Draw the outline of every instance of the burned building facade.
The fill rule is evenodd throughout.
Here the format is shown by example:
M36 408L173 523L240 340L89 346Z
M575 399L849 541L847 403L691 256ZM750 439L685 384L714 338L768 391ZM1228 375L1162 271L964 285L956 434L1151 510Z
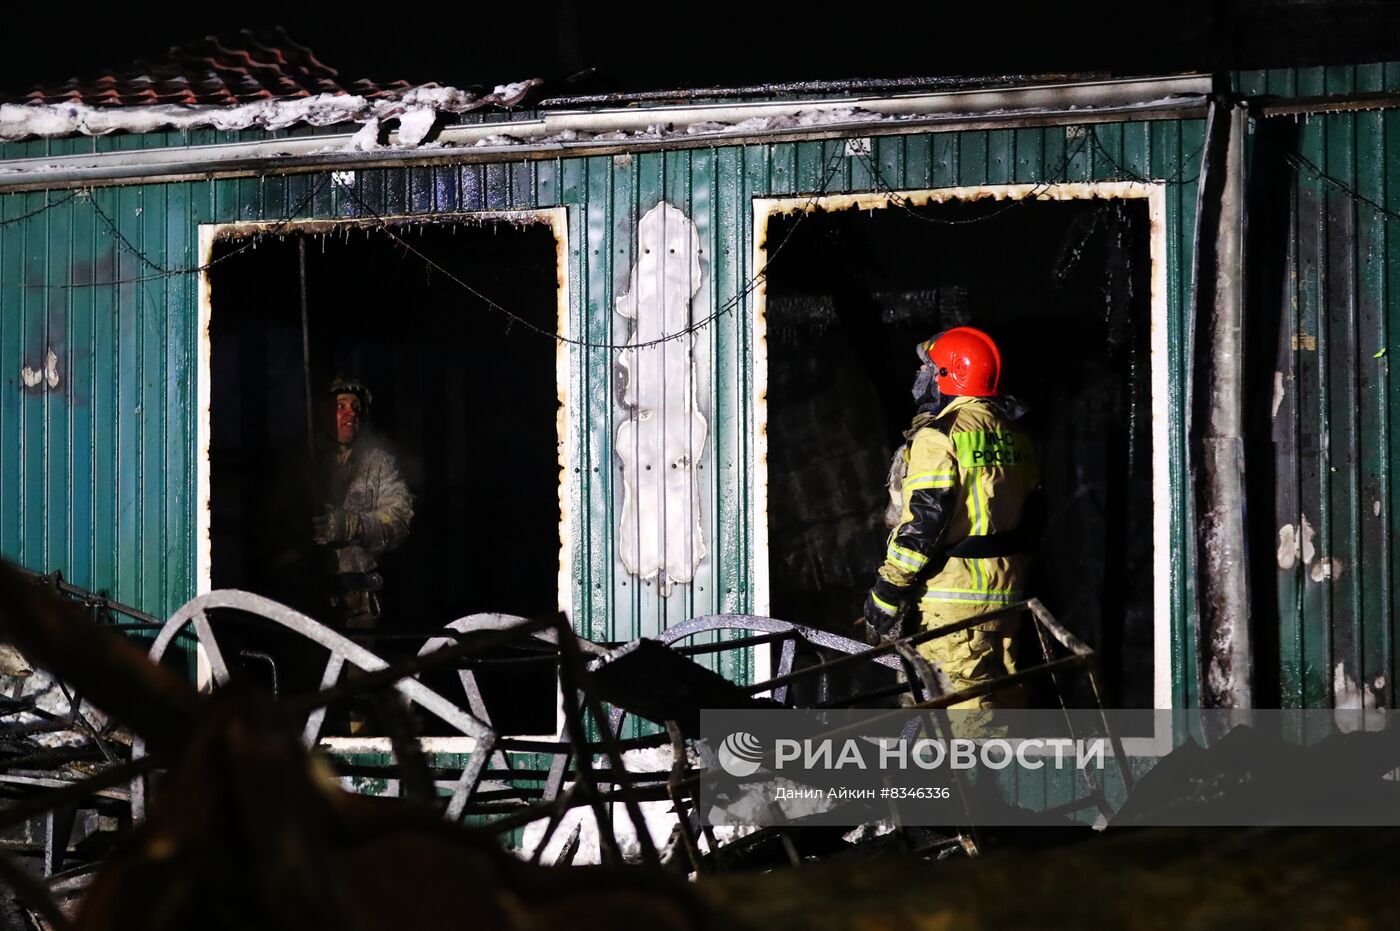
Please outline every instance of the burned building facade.
M395 440L419 506L414 533L391 576L400 612L428 625L473 611L564 611L580 635L604 642L652 635L706 613L771 615L837 631L854 619L883 543L886 467L908 418L914 342L953 325L974 324L1002 341L1009 390L1030 405L1049 507L1034 593L1100 653L1113 702L1139 708L1238 702L1289 707L1394 706L1400 553L1395 553L1388 331L1400 314L1400 161L1400 66L1388 64L1202 76L964 88L801 86L717 99L533 99L527 82L482 98L390 88L340 104L311 94L166 112L137 104L105 122L73 97L6 107L0 128L0 258L0 554L161 616L213 587L247 588L295 601L296 543L285 498L306 448L305 379L352 367L376 393L375 425ZM723 672L745 679L770 660L758 647Z

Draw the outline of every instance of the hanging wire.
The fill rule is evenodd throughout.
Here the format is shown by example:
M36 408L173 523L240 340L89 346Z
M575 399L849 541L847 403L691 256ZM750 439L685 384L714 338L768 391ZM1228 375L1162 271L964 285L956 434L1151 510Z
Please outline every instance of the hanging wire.
M1160 181L1146 177L1125 166L1107 150L1093 125L1087 125L1079 136L1077 144L1066 150L1057 174L1036 183L1025 197L1008 202L999 209L974 218L942 218L916 211L915 205L905 196L894 190L886 180L869 152L860 153L878 187L893 198L893 202L923 222L945 225L966 225L990 220L1012 209L1037 200L1054 184L1067 182L1071 162L1082 153L1089 142L1100 155L1114 170L1119 179L1128 179L1146 183L1163 183L1171 185L1184 185L1194 183L1199 177L1199 172L1187 180L1180 177L1187 165L1197 163L1201 148L1183 159L1173 174Z
M377 210L365 201L349 186L336 182L337 186L377 223L374 228L388 236L402 248L506 318L508 325L515 324L536 335L547 337L557 342L589 349L620 350L648 348L686 337L706 327L731 311L753 292L764 278L768 268L783 250L796 230L828 188L843 160L840 147L833 147L833 153L827 164L827 171L816 191L807 198L797 218L779 243L769 254L762 268L758 269L732 297L715 310L678 331L649 340L631 343L593 342L569 337L535 324L497 302L425 254L399 234Z
M890 197L891 202L919 221L935 225L954 226L969 225L988 221L1028 203L1037 201L1053 184L1067 182L1069 165L1083 150L1087 139L1081 135L1077 144L1065 152L1057 176L1046 178L1034 184L1024 197L1009 200L994 210L976 217L964 218L942 217L919 210L910 198L896 190L884 177L868 149L860 150L859 156L867 167L878 189Z
M1151 184L1160 183L1171 185L1188 185L1196 182L1200 178L1199 158L1204 146L1199 147L1179 163L1174 173L1160 180L1147 177L1123 165L1103 144L1094 126L1089 124L1086 135L1092 140L1095 149L1114 170L1120 180L1125 179ZM1180 178L1186 167L1191 164L1197 164L1197 173L1188 179Z
M780 243L769 254L767 262L725 304L680 331L640 343L593 342L569 338L533 324L496 302L421 252L391 228L386 219L349 186L323 175L287 216L249 237L241 245L201 265L171 268L159 264L122 233L116 220L100 205L93 189L78 189L25 214L0 221L0 228L25 221L76 199L87 202L123 251L135 257L151 273L103 281L23 286L27 288L64 289L114 286L167 279L177 276L202 273L253 248L265 237L282 236L293 223L309 218L301 216L330 183L337 187L378 223L377 228L424 262L428 271L436 270L511 321L538 335L585 348L616 349L645 348L687 336L726 315L758 287L769 265L779 254L820 197L825 195L841 164L842 149L834 146L824 178ZM1196 161L1200 150L1183 160L1174 175L1158 180L1147 178L1123 165L1103 144L1093 125L1087 127L1076 144L1065 152L1057 175L1034 184L1026 196L1009 202L982 216L970 218L936 217L918 209L908 197L893 189L868 151L861 150L856 154L866 165L878 188L889 196L892 203L923 222L954 226L983 222L1040 198L1051 185L1067 181L1069 165L1089 143L1120 177L1148 183L1189 184L1198 180L1199 172L1188 180L1179 177L1186 166ZM1288 161L1296 169L1305 170L1390 219L1400 219L1400 215L1361 194L1345 182L1328 175L1302 155L1288 155Z
M57 290L115 286L163 280L178 276L204 273L219 264L256 247L263 238L283 235L289 225L306 218L301 215L331 182L381 224L378 228L425 262L427 268L441 272L499 312L533 332L572 344L592 348L644 348L684 336L728 313L754 290L766 272L766 266L755 273L735 296L711 314L682 331L638 344L593 343L565 338L549 330L532 325L467 284L417 250L390 229L384 217L367 204L352 188L323 175L311 190L283 217L266 229L247 237L241 245L199 266L168 267L157 263L122 232L115 218L100 206L94 188L78 189L20 216L0 221L0 228L25 221L76 199L87 202L122 250L135 257L151 273L102 281L23 286L29 289ZM892 197L892 202L923 222L946 225L962 225L983 222L1040 197L1049 186L1067 179L1069 163L1082 152L1087 135L1092 134L1095 146L1118 171L1146 181L1122 166L1105 151L1091 127L1074 148L1065 153L1058 177L1037 183L1026 198L1016 199L983 216L964 219L933 217L917 211L909 199L896 191L885 179L867 150L858 152L880 189ZM841 166L841 148L834 148L827 172L817 191L812 194L797 222L787 231L790 236L818 198L827 193L830 182ZM768 255L770 263L787 243L787 237Z
M250 237L241 245L202 265L176 268L167 268L154 261L121 232L116 222L100 205L91 189L84 191L84 197L120 246L153 272L153 274L109 281L48 286L56 288L69 288L118 285L155 280L163 280L182 275L204 273L219 264L256 246L261 239L282 234L288 226L300 219L306 219L299 216L325 188L330 179L322 176L304 198L293 207L289 215L278 220L269 227Z
M204 271L215 263L204 266L173 269L161 266L151 261L118 230L114 221L97 203L94 191L90 187L71 190L55 201L50 201L24 214L0 221L1 229L36 217L76 199L83 199L91 203L108 228L130 253L136 256L156 274L116 281L52 286L50 287L84 287L99 284L124 284ZM1120 175L1143 181L1151 180L1123 166L1103 145L1094 129L1091 125L1087 131L1099 153L1111 164ZM987 216L969 219L933 219L922 217L926 221L954 225L979 222L997 215L998 211ZM289 222L319 193L326 181L323 177L316 189L292 212L292 216L279 221L279 225ZM860 156L871 168L872 173L879 181L883 181L868 152L861 152ZM1166 179L1166 183L1190 184L1196 180L1198 176L1182 180L1173 177ZM1364 202L1365 197L1346 188L1343 183L1327 178ZM1392 217L1397 216L1376 203L1365 201L1382 212ZM227 254L216 261L220 261L240 252L241 249ZM1074 155L1066 156L1066 167ZM271 230L261 235L275 235ZM1307 163L1315 172L1317 167ZM1194 159L1194 155L1185 161L1189 162ZM881 185L888 191L888 185ZM251 243L244 248L251 248Z
M514 323L535 334L578 347L613 350L646 348L686 337L727 315L759 285L769 267L827 189L842 164L842 149L835 145L819 188L810 195L798 217L764 263L731 298L714 311L677 332L639 343L592 342L570 338L536 325L499 304L427 256L394 231L382 215L363 200L352 188L323 175L289 213L266 229L247 237L245 243L201 265L168 269L153 260L122 233L116 221L101 207L92 189L75 189L24 214L0 221L0 229L37 217L76 199L87 202L122 249L137 258L152 274L102 281L22 286L27 289L63 290L91 287L109 287L207 272L219 264L256 247L263 237L283 235L292 223L309 218L300 216L331 182L378 222L377 228L424 262L428 272L435 270L507 318L507 329ZM892 188L867 150L857 151L879 189L891 197L891 202L923 222L947 225L965 225L990 220L1016 207L1038 200L1051 185L1067 180L1069 163L1091 142L1095 150L1121 177L1145 183L1190 184L1199 180L1200 170L1188 180L1180 177L1186 166L1197 162L1201 149L1181 161L1175 173L1164 179L1150 179L1123 165L1104 145L1094 126L1088 125L1074 148L1065 152L1058 177L1044 180L1033 186L1027 196L1014 200L987 214L973 218L936 217L917 209L909 198ZM1295 171L1309 174L1390 220L1400 219L1400 214L1356 190L1351 184L1328 174L1302 154L1289 153L1284 158Z
M1304 172L1337 189L1353 200L1364 204L1390 220L1400 220L1400 213L1392 210L1356 190L1351 184L1328 174L1301 153L1288 153L1284 156L1286 161L1295 171ZM1121 165L1103 145L1091 126L1095 146L1102 156L1121 174L1132 179L1152 183L1152 179L1146 178ZM1170 184L1193 184L1199 177L1199 171L1190 179L1179 180L1169 176L1164 182ZM1196 153L1184 160L1178 170L1178 174L1189 164L1195 161L1201 150L1197 149Z
M245 243L203 265L174 268L167 268L156 263L120 231L115 220L97 203L92 189L75 190L70 197L49 205L44 210L55 207L69 199L77 199L88 203L122 249L136 257L143 265L154 270L152 274L98 281L55 284L23 284L25 290L62 290L95 287L106 287L169 279L177 276L203 273L223 262L254 247L265 237L282 235L288 226L300 220L311 219L299 216L324 189L329 180L322 178L314 189L293 208L289 216L279 219L268 228L248 237Z
M1180 162L1175 172L1162 179L1155 179L1145 176L1122 164L1104 145L1094 126L1087 126L1084 138L1091 141L1096 152L1111 166L1118 178L1152 184L1189 185L1199 181L1199 157L1203 147L1199 147ZM1400 214L1356 190L1352 185L1325 172L1305 156L1297 153L1288 153L1285 158L1289 165L1298 171L1306 172L1340 191L1350 198L1367 206L1391 220L1400 220ZM872 159L867 154L861 153L878 185L886 192L895 195L895 202L907 209L910 205L907 199L890 189ZM982 217L959 220L940 220L920 214L914 214L927 222L941 222L951 224L975 223L996 216L1000 211ZM1197 171L1190 179L1181 177L1187 166L1197 164ZM1061 171L1062 178L1076 152L1066 155ZM1016 205L1033 198L1028 197L1012 203ZM1049 182L1042 182L1037 188L1046 186Z
M1336 188L1352 199L1368 206L1389 220L1400 220L1400 214L1389 209L1358 191L1346 182L1327 174L1314 163L1300 154L1290 153L1285 156L1286 161L1297 171L1306 171L1325 183Z
M78 198L87 201L121 248L138 259L152 274L103 281L49 285L26 285L27 288L58 289L105 287L167 279L181 275L202 273L256 246L263 238L282 235L291 224L308 218L298 217L330 183L356 203L376 224L373 228L387 235L405 250L423 261L428 272L437 271L507 318L507 329L516 324L531 332L560 342L585 348L612 349L641 349L682 338L704 328L729 312L751 294L765 276L767 268L781 252L798 226L828 189L842 162L841 149L835 146L819 187L807 199L797 220L770 254L763 267L752 275L735 295L714 311L677 332L639 343L596 343L567 337L536 325L495 301L426 255L397 233L387 219L368 203L349 185L334 180L332 176L323 176L290 213L267 228L249 236L243 244L202 265L170 269L157 263L121 232L115 220L98 203L90 188L76 191L66 199ZM46 211L60 202L40 208Z
M31 219L67 203L76 198L79 194L79 190L72 190L55 201L47 201L42 205L27 213L0 221L0 229Z

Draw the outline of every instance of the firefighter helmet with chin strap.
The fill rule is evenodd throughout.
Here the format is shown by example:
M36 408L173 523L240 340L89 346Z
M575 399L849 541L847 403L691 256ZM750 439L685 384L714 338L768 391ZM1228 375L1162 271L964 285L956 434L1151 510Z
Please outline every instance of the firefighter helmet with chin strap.
M972 327L961 326L942 332L919 345L919 356L930 365L939 392L946 396L994 397L998 392L1001 363L999 351L994 341L984 332Z
M366 415L372 402L372 395L368 387L357 377L345 374L338 374L330 383L327 393L332 398L342 394L349 394L356 397L360 401L362 413Z

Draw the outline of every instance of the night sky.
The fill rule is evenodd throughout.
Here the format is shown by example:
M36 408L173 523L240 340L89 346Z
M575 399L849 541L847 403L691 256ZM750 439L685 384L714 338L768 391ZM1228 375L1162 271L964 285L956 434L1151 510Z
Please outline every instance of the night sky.
M1382 0L1186 0L1131 3L1089 0L1085 2L895 3L856 5L734 3L730 0L691 4L619 0L609 3L562 0L499 4L378 4L380 13L352 13L359 5L315 4L315 11L290 3L261 7L226 4L153 3L111 5L88 17L65 4L57 21L49 3L3 14L0 89L11 99L35 83L90 77L143 58L158 58L171 44L246 27L283 26L349 82L357 79L427 81L469 87L542 76L556 94L823 79L927 76L1080 73L1123 75L1290 63L1400 59L1400 4Z

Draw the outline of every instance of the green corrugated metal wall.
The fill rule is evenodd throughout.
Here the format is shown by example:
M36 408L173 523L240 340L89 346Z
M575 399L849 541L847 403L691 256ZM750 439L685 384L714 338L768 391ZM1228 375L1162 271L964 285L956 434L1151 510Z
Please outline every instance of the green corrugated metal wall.
M0 552L34 569L58 569L78 584L111 591L119 600L164 611L179 604L191 591L193 385L195 278L157 275L130 254L117 251L89 203L80 197L18 221L63 194L12 194L0 200L0 295L0 362L5 390L0 393ZM122 217L123 234L160 263L191 255L194 232L184 192L162 186L102 191L96 197L111 215ZM24 368L42 373L50 352L54 353L59 384L25 385ZM104 287L93 282L129 279L129 283Z
M1282 181L1251 194L1250 210L1279 230L1279 240L1262 243L1250 255L1256 287L1251 318L1262 326L1257 369L1262 377L1277 373L1279 390L1262 433L1270 432L1274 449L1251 461L1265 487L1273 484L1274 507L1264 509L1273 526L1256 525L1254 545L1265 548L1255 589L1258 611L1278 615L1277 644L1266 644L1267 655L1277 649L1278 665L1259 669L1264 698L1277 698L1285 708L1368 703L1395 706L1396 619L1400 617L1400 559L1392 543L1400 488L1391 468L1400 444L1396 390L1388 377L1389 335L1400 328L1400 109L1377 110L1306 117L1276 116L1259 122L1253 165L1260 176ZM1400 64L1245 73L1236 79L1241 93L1284 98L1400 90ZM1289 560L1280 528L1301 528L1304 519L1313 530L1312 546ZM1257 393L1268 390L1263 377L1255 382Z
M290 214L322 180L318 175L106 187L0 230L0 375L7 386L0 416L0 479L6 505L0 525L0 551L33 568L62 569L67 577L158 614L170 611L193 593L194 371L197 351L195 277L160 270L195 266L198 225L239 220L275 220ZM402 215L566 206L569 214L573 335L598 344L623 341L629 329L612 311L631 267L639 216L664 198L688 214L699 231L705 279L693 307L697 319L735 299L753 275L752 198L813 193L834 166L828 193L878 190L869 166L839 140L688 149L668 152L478 165L361 171L356 194L381 214ZM702 522L709 555L692 585L678 585L668 598L623 571L614 540L622 495L612 443L616 433L613 349L579 349L573 395L582 502L574 560L576 626L594 639L640 636L698 614L751 609L752 447L750 300L746 300L699 332L695 344L698 404L712 431L699 467ZM885 184L904 189L992 184L1119 179L1129 174L1186 181L1168 185L1167 213L1173 445L1181 453L1185 330L1200 120L1098 125L1093 146L1080 126L879 137L871 154ZM1188 572L1172 564L1175 702L1188 702L1191 640L1184 623ZM20 387L20 369L40 366L47 346L57 352L62 380L56 391ZM326 184L305 215L317 218L355 217L354 201ZM0 196L0 222L24 216L60 193ZM1183 501L1182 455L1172 455L1172 500ZM97 210L110 217L144 260L116 241ZM112 140L123 146L170 142L160 134ZM84 140L49 147L57 152L92 144ZM1173 534L1179 540L1183 518L1176 507Z
M36 569L62 569L67 577L159 614L170 610L193 592L193 378L196 350L194 276L161 274L119 244L84 197L18 220L63 195L57 192L0 196L0 450L0 552ZM1302 167L1290 166L1286 213L1292 222L1280 296L1277 367L1284 377L1271 463L1251 460L1251 480L1268 471L1275 490L1274 529L1308 518L1315 558L1276 571L1278 643L1261 651L1263 679L1274 678L1284 705L1322 705L1353 684L1366 685L1382 706L1394 703L1395 602L1400 566L1389 542L1394 487L1388 464L1400 433L1390 428L1387 335L1400 304L1400 244L1385 215ZM380 213L425 215L486 209L566 206L571 230L569 265L575 334L595 342L618 342L628 331L611 309L631 266L638 217L664 197L692 218L700 232L706 278L694 305L697 318L729 301L752 276L752 197L813 192L841 142L805 142L501 164L360 172L357 190ZM693 586L678 586L670 598L622 573L613 535L621 495L614 455L613 351L581 350L574 394L583 503L574 567L579 630L604 640L645 634L690 615L750 607L751 449L748 301L698 334L699 401L712 429L703 465L701 513L710 556ZM129 241L161 269L193 266L199 223L278 219L303 200L316 175L102 188L91 195ZM1080 130L1073 127L892 136L876 139L874 156L886 183L904 189L1051 180ZM1296 152L1362 196L1400 213L1400 170L1387 157L1400 113L1380 111L1270 120L1297 123ZM1065 180L1117 178L1121 166L1151 178L1194 178L1202 131L1199 121L1099 125L1096 131L1108 155L1084 145L1069 162ZM1181 540L1185 346L1195 185L1181 182L1168 187L1168 262L1172 403L1174 540ZM1307 96L1400 87L1397 69L1374 67L1241 74L1240 89L1247 94ZM1174 702L1193 699L1188 566L1172 566ZM9 157L178 142L178 137L160 135L5 146ZM864 162L837 154L831 193L878 189ZM354 203L327 189L307 213L318 218L354 217ZM21 369L42 370L48 349L58 357L59 388L24 387ZM1340 560L1333 578L1313 578L1324 559ZM1273 557L1278 539L1255 538Z
M1253 137L1250 244L1251 422L1268 445L1250 450L1251 523L1261 699L1299 707L1366 701L1394 705L1400 556L1390 542L1399 487L1390 469L1400 436L1391 423L1388 334L1400 328L1400 238L1385 211L1400 215L1400 159L1386 155L1400 140L1400 110L1260 119ZM194 591L194 373L198 351L195 279L160 271L194 266L199 224L286 217L324 178L305 175L98 189L94 201L154 268L117 243L94 205L81 197L21 220L64 193L0 194L0 553L36 569L60 569L72 580L157 614L169 612ZM834 163L829 193L879 190L866 164L829 141L697 148L662 153L359 172L356 192L379 213L430 216L490 209L568 208L571 333L594 343L621 342L630 326L612 311L633 262L639 216L664 198L687 214L699 230L705 278L693 311L701 319L736 297L753 274L752 198L813 193ZM752 441L750 299L696 336L697 398L711 430L699 471L707 558L694 583L666 597L623 572L615 541L622 496L615 453L615 350L576 350L572 384L580 505L573 561L575 624L584 635L611 640L646 634L691 615L752 607ZM1081 126L878 137L872 155L886 184L903 189L1055 180L1069 151L1064 180L1115 179L1131 174L1171 180L1166 199L1171 536L1174 554L1191 553L1184 509L1191 261L1201 121L1100 123L1096 145L1084 145ZM1241 73L1236 84L1245 94L1289 97L1400 89L1400 66ZM1172 699L1180 707L1196 700L1189 555L1171 559ZM236 140L232 133L61 140L0 147L6 158ZM1281 565L1279 528L1304 520L1314 530L1312 558ZM1066 776L1018 783L1016 797L1064 800L1076 791ZM355 217L355 202L326 188L303 214L317 218ZM50 347L58 358L59 386L46 391L41 373ZM40 371L39 385L24 387L23 368ZM1296 152L1331 180L1287 158Z

